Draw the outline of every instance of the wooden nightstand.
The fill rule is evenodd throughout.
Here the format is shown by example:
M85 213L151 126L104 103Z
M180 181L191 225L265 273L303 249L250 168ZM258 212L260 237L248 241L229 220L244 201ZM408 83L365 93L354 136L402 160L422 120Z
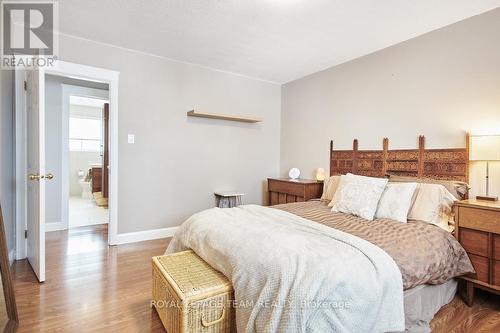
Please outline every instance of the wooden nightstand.
M299 180L281 179L276 179L268 178L268 202L270 206L273 205L297 202L307 201L311 199L320 198L323 190L323 182L319 182L315 180L297 179Z
M500 294L500 203L474 200L464 200L456 203L454 207L455 211L456 231L455 235L468 254L477 274L460 277L467 282L467 290L466 303L470 306L473 304L475 287Z

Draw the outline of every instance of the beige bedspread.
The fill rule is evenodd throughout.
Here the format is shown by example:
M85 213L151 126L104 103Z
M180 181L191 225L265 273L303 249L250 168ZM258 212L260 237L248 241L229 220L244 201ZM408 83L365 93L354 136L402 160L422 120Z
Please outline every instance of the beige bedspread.
M311 201L307 202L296 203L273 206L275 208L283 210L356 236L368 241L382 249L391 256L398 266L402 274L404 290L423 284L440 284L454 277L468 273L473 273L474 270L466 252L454 237L446 231L436 226L423 222L415 222L403 223L385 219L378 219L370 221L344 213L332 213L325 203L318 201Z

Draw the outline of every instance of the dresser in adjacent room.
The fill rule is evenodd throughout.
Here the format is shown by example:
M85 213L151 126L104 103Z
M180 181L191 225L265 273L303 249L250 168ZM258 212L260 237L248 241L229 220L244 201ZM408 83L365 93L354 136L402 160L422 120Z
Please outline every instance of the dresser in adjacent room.
M102 166L97 167L93 166L91 169L92 189L92 193L99 192L103 191L102 190Z

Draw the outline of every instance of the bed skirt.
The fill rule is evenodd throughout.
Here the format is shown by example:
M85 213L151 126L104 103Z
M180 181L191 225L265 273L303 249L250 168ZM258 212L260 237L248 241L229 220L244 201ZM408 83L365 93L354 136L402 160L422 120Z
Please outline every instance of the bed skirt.
M421 285L411 289L404 291L405 332L414 333L426 333L430 332L430 322L441 308L452 301L456 294L458 284L456 279L452 279L442 284L436 285Z

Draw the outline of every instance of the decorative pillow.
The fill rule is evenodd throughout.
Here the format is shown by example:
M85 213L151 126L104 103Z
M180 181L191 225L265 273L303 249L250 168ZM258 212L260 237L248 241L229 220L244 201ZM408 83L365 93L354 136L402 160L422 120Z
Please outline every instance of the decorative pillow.
M417 183L388 183L380 199L375 216L377 218L384 218L406 223L414 194L417 187Z
M338 179L337 180L336 186L334 190L333 189L333 188L330 189L330 193L332 193L331 200L329 202L328 207L332 207L333 205L333 199L342 182L342 179L346 177L346 175L340 175Z
M321 197L321 201L325 201L330 202L333 198L336 191L340 182L341 175L336 175L335 176L331 176L326 179L325 178L324 184L323 193Z
M340 212L352 214L369 220L373 220L379 201L389 179L368 177L355 175L349 173L346 175L341 177L340 183L338 188L331 203L332 208L331 212Z
M415 200L410 210L408 218L410 220L417 220L422 221L436 225L446 230L450 230L448 223L452 210L453 203L456 199L443 185L422 183L418 185L416 192Z
M419 177L402 176L394 175L389 175L389 182L413 182L422 183L439 184L444 186L456 199L461 200L465 198L470 188L468 184L464 182L459 181L447 180L442 180L429 178Z

